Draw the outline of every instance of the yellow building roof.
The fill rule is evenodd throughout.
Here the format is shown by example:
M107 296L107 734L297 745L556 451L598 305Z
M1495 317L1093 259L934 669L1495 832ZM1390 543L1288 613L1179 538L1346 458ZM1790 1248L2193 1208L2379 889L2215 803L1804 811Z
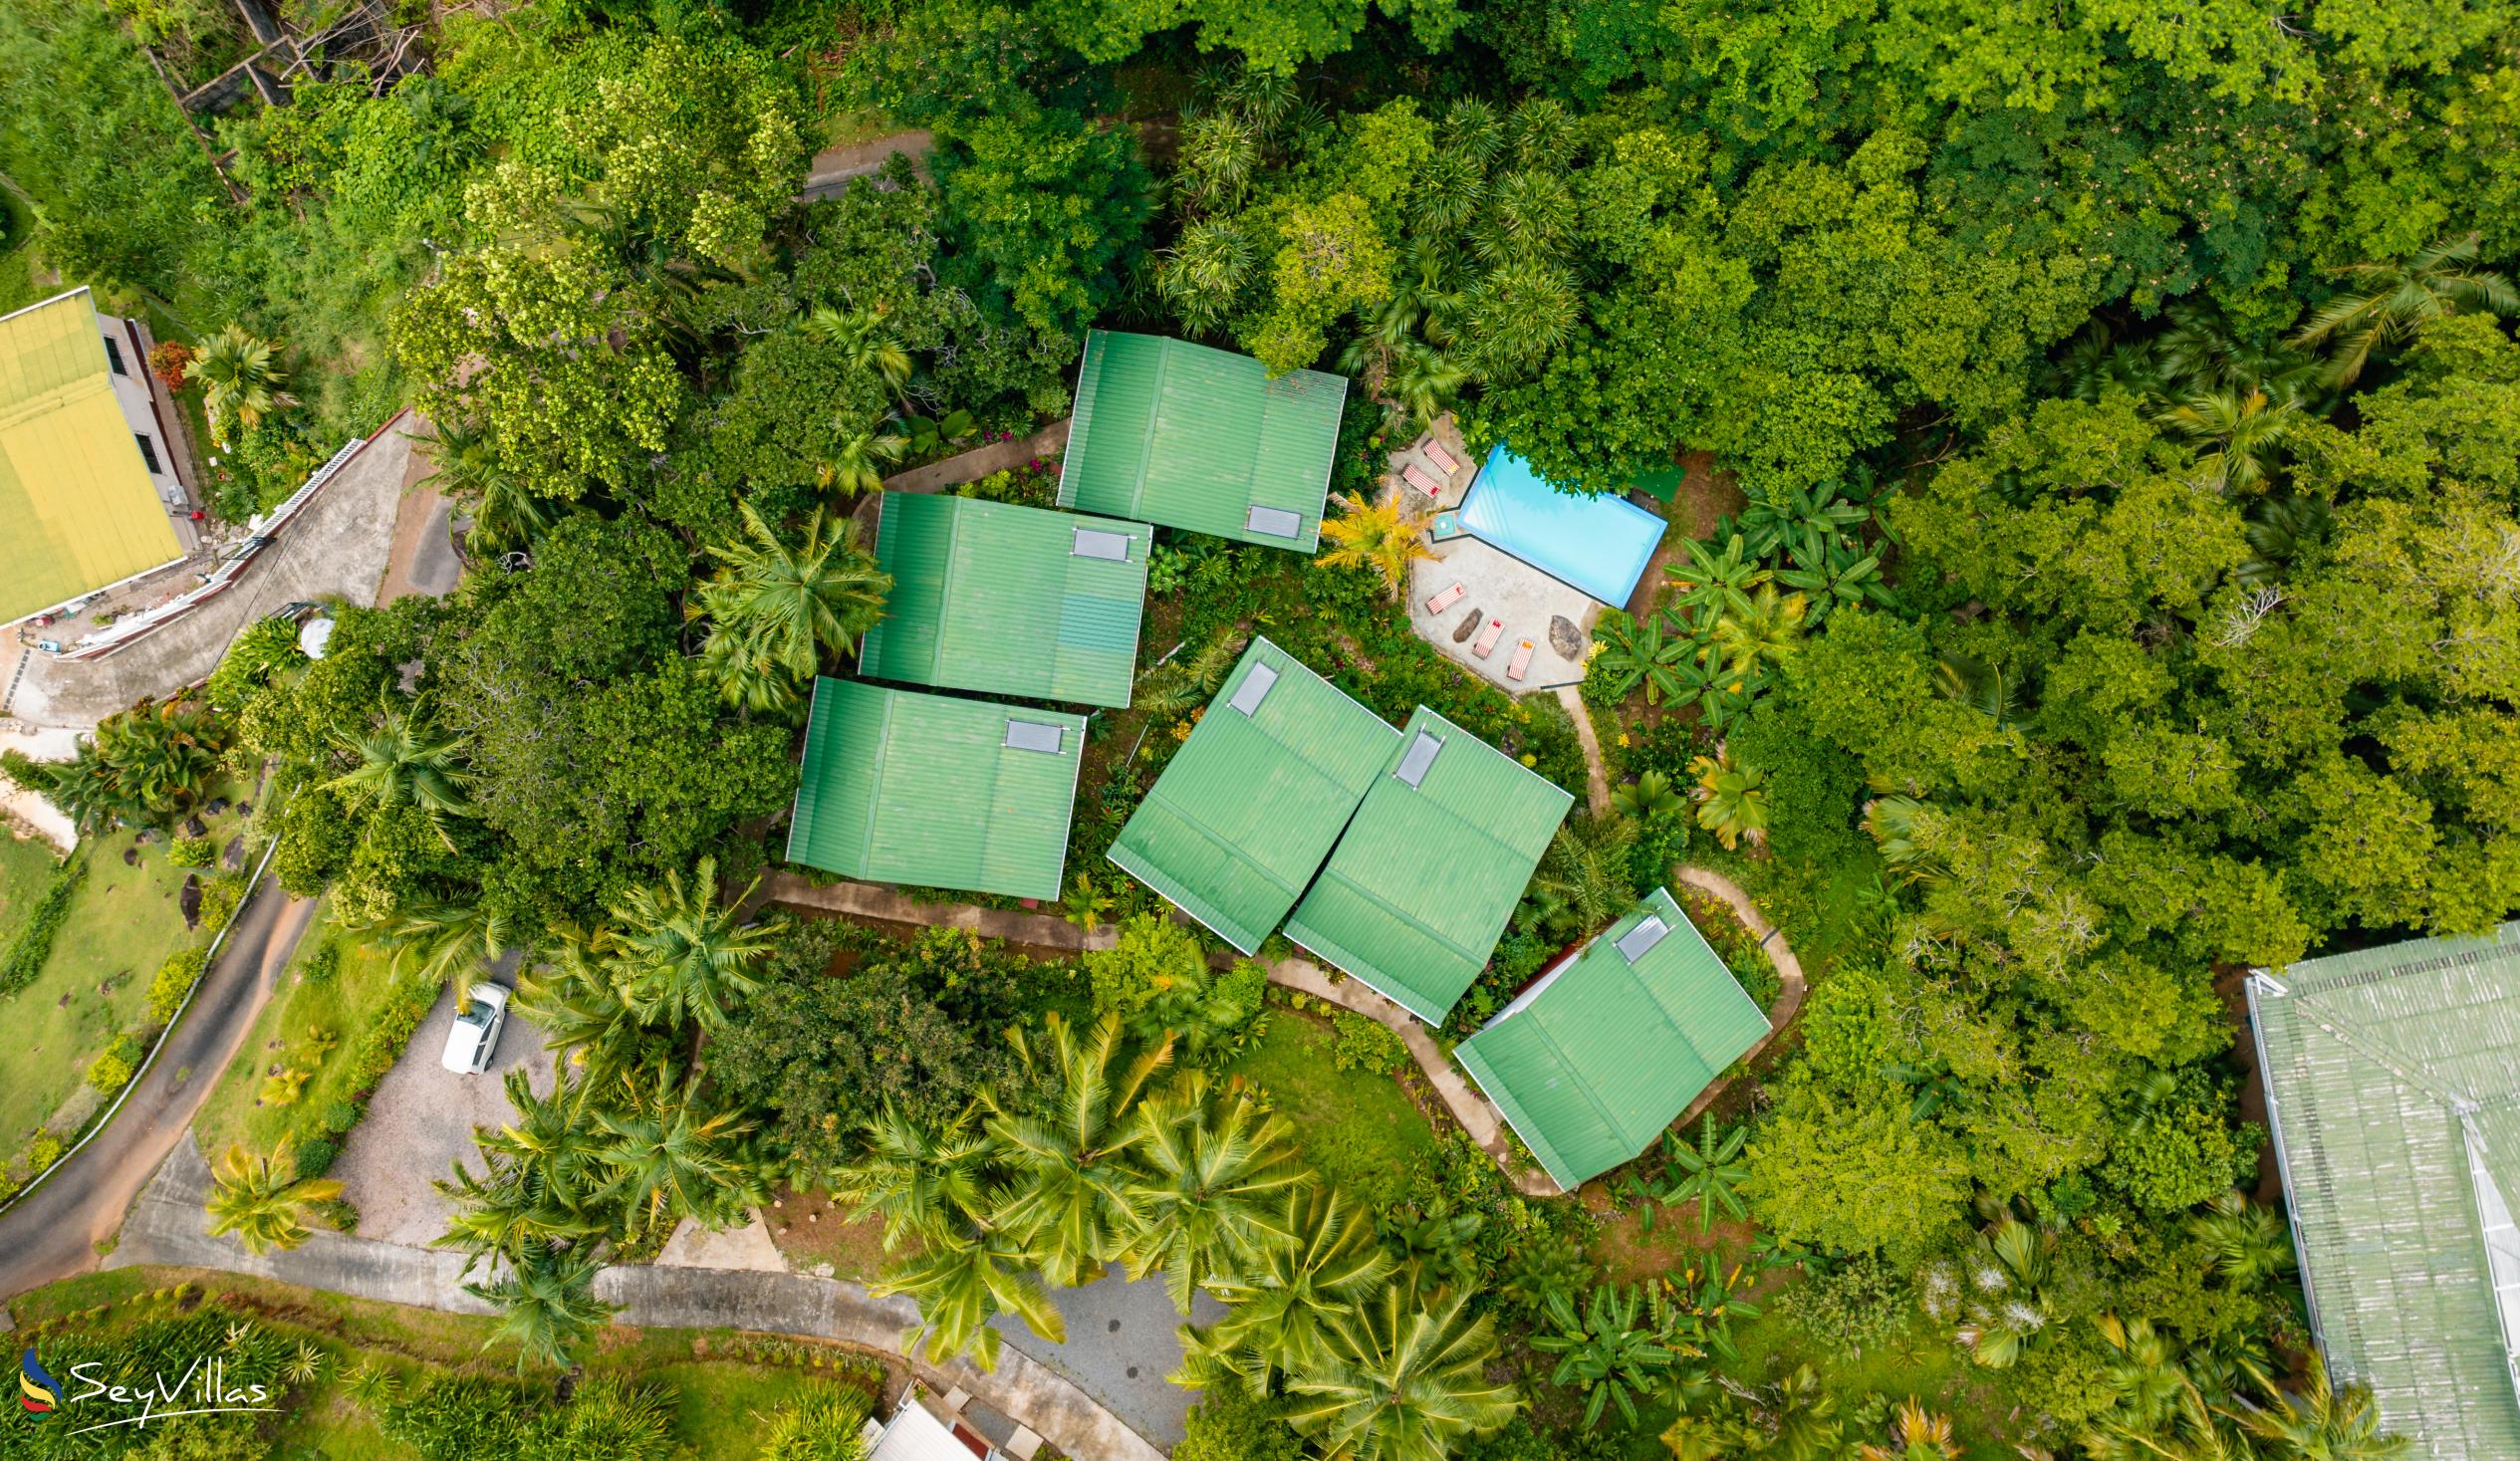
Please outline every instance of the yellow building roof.
M118 401L90 294L83 288L0 318L0 624L15 620L179 558L184 554Z

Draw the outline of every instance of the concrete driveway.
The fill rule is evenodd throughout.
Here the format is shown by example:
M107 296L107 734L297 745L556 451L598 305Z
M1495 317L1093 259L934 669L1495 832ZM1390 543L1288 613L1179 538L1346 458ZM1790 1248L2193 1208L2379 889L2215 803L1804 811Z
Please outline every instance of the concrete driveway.
M1138 1434L1168 1448L1184 1439L1186 1413L1199 1396L1166 1380L1181 1358L1177 1328L1184 1322L1166 1294L1160 1274L1133 1283L1117 1267L1097 1282L1071 1289L1051 1289L1051 1297L1066 1324L1067 1342L1055 1344L1042 1339L1019 1321L1002 1315L991 1322L1011 1347L1044 1364L1092 1396ZM1225 1315L1225 1306L1202 1291L1193 1297L1193 1321L1211 1324Z
M460 1159L479 1171L473 1128L505 1125L515 1114L503 1089L506 1073L524 1068L537 1094L549 1094L553 1083L553 1060L538 1031L510 1010L490 1071L479 1075L459 1075L443 1070L439 1063L454 1016L452 984L439 997L394 1068L380 1082L360 1124L353 1130L330 1175L345 1183L344 1197L359 1211L358 1236L419 1247L443 1234L454 1205L431 1186Z

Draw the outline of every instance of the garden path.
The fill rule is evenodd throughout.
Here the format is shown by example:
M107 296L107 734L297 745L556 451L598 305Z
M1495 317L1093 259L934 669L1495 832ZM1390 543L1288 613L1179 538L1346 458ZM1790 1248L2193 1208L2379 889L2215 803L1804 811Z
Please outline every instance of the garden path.
M138 1198L106 1267L150 1265L236 1272L350 1297L471 1315L486 1315L490 1308L464 1291L461 1255L317 1231L298 1249L251 1255L231 1237L210 1237L203 1208L213 1179L196 1143L187 1134ZM601 1270L595 1283L598 1297L619 1307L619 1322L642 1328L731 1329L834 1339L858 1347L898 1355L918 1322L915 1304L905 1298L876 1298L860 1285L804 1275L709 1269L627 1266ZM1109 1461L1160 1461L1163 1452L1089 1394L1043 1363L1009 1344L992 1372L961 1360L937 1366L912 1358L912 1369L939 1394L960 1389L1032 1428L1067 1455Z
M1797 1019L1809 987L1798 960L1779 929L1771 924L1747 893L1732 879L1710 869L1683 864L1673 867L1674 879L1724 900L1738 919L1758 938L1780 978L1780 994L1768 1011L1769 1031L1735 1064L1734 1071L1742 1071ZM1704 1090L1673 1124L1683 1126L1703 1112L1729 1086L1733 1078L1727 1076Z
M1025 437L992 443L896 474L882 481L883 491L899 493L934 493L1039 459L1053 458L1065 450L1071 418L1061 418Z
M906 154L922 178L926 176L925 157L933 148L933 134L927 129L911 129L827 148L812 159L801 197L807 199L837 196L846 191L848 181L861 176L870 176L882 168L895 151Z
M1558 700L1572 720L1586 762L1587 774L1587 806L1593 816L1601 816L1611 808L1611 789L1602 748L1579 685L1564 685L1555 690Z

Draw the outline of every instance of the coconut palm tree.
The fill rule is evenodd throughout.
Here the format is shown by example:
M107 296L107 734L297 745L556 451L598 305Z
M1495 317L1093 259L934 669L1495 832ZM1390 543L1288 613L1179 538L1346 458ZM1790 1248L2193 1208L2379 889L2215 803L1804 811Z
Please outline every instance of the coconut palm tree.
M1065 1341L1064 1321L1032 1270L1031 1256L1024 1245L999 1228L980 1226L927 1238L922 1254L868 1287L879 1297L904 1293L918 1302L920 1325L907 1342L920 1343L930 1362L943 1363L965 1353L984 1370L993 1369L1001 1347L1001 1335L988 1321L999 1313L1011 1314L1052 1343Z
M2315 313L2293 338L2298 346L2331 346L2334 353L2329 375L2339 387L2354 382L2378 347L2401 345L2427 323L2464 310L2485 311L2503 317L2520 310L2520 292L2499 272L2475 268L2481 237L2472 232L2462 237L2441 240L2398 264L2353 264L2335 272L2353 281L2353 287Z
M908 353L883 330L883 313L879 310L841 310L819 305L806 314L800 326L809 337L834 349L852 368L872 372L883 380L888 389L897 393L910 377L913 365Z
M1370 502L1353 491L1336 496L1344 509L1342 516L1323 520L1319 534L1332 546L1317 559L1326 566L1369 569L1383 581L1395 604L1405 595L1411 563L1436 557L1425 543L1425 519L1403 513L1399 492L1395 491Z
M38 763L19 751L0 752L0 775L43 798L71 822L81 838L103 834L121 822L145 822L159 820L125 793L115 772L91 742L80 743L71 761Z
M536 493L499 459L485 427L466 420L452 419L438 423L425 452L437 468L425 482L461 505L471 524L467 547L474 553L492 555L529 550L556 521L556 499Z
M725 655L716 642L723 638L739 641L744 649L737 659L763 658L797 682L812 679L828 655L851 653L860 637L882 617L892 581L859 545L855 521L845 518L830 523L818 510L808 522L802 542L792 547L780 539L749 502L741 504L747 542L707 550L721 567L694 596L689 612L711 619L709 655L713 660Z
M2381 1414L2368 1387L2358 1383L2336 1389L2320 1354L2313 1350L2306 1356L2301 1393L2287 1392L2252 1364L2243 1366L2271 1401L2263 1406L2241 1400L2237 1411L2227 1413L2272 1456L2303 1461L2383 1461L2407 1454L2412 1444L2410 1438L2383 1431Z
M853 1207L853 1220L873 1215L883 1220L883 1250L893 1252L906 1242L914 1246L968 1229L989 1206L992 1184L988 1170L991 1149L983 1133L974 1129L968 1111L934 1130L906 1115L887 1097L880 1114L865 1124L865 1153L859 1160L830 1174L832 1195Z
M249 430L259 426L268 412L296 401L281 389L288 377L276 363L277 348L273 343L258 339L232 323L203 343L186 368L186 378L204 387L203 405L215 438L223 446L230 438L232 427L240 423Z
M1377 1240L1372 1223L1350 1209L1335 1188L1290 1191L1284 1223L1291 1241L1271 1247L1245 1273L1210 1278L1205 1286L1230 1308L1226 1317L1202 1335L1195 1332L1197 1359L1240 1377L1254 1396L1266 1396L1280 1377L1325 1366L1332 1358L1331 1330L1337 1321L1388 1282L1395 1264L1388 1250Z
M1311 1184L1316 1177L1295 1152L1291 1125L1280 1114L1264 1113L1250 1093L1212 1092L1206 1072L1193 1072L1139 1108L1134 1149L1142 1172L1129 1193L1140 1223L1118 1254L1134 1280L1160 1268L1175 1307L1186 1315L1192 1293L1212 1277L1244 1274L1271 1249L1290 1240L1285 1204L1287 1192Z
M591 1082L607 1081L635 1066L652 1038L624 1000L602 956L599 938L563 924L545 945L544 964L519 976L513 1009L543 1033L547 1046L570 1055L572 1064Z
M817 467L820 482L850 494L880 491L883 482L881 467L899 461L907 449L907 438L882 429L884 423L846 412L835 418L838 439L831 456Z
M2297 1266L2297 1253L2281 1214L2270 1206L2252 1203L2245 1194L2235 1189L2217 1195L2206 1212L2189 1218L2188 1227L2208 1251L2214 1272L2236 1289L2251 1290L2292 1273Z
M411 806L421 812L450 852L456 847L445 825L447 818L474 815L465 793L473 778L464 766L465 737L434 732L416 710L389 704L364 733L357 736L336 735L336 744L357 762L350 770L323 784L327 789L343 793L356 805L372 808Z
M1963 1450L1954 1438L1951 1418L1929 1412L1915 1396L1908 1397L1895 1409L1890 1421L1888 1445L1868 1441L1857 1448L1861 1461L1957 1461Z
M1511 1418L1520 1401L1510 1385L1489 1380L1485 1371L1496 1350L1489 1317L1467 1320L1468 1289L1457 1290L1448 1301L1430 1310L1411 1307L1396 1287L1389 1287L1332 1325L1330 1361L1294 1376L1288 1383L1291 1404L1285 1418L1326 1456L1346 1461L1443 1461L1467 1437L1495 1430Z
M1452 356L1432 346L1410 342L1395 350L1382 378L1381 395L1399 410L1406 430L1416 431L1447 409L1470 379L1470 371Z
M269 1154L254 1156L239 1144L230 1144L213 1171L215 1189L206 1203L212 1237L234 1232L250 1253L260 1255L274 1248L285 1250L297 1248L307 1236L306 1217L312 1208L338 1197L344 1184L332 1179L299 1177L293 1139L285 1134Z
M466 1273L482 1263L517 1262L554 1241L590 1239L601 1234L606 1226L587 1211L561 1204L537 1193L513 1160L490 1159L479 1176L458 1159L451 1178L434 1179L433 1187L456 1204L446 1231L430 1244L467 1254Z
M2226 495L2252 494L2265 489L2286 435L2305 419L2299 398L2272 401L2264 391L2217 390L2196 395L2154 417L2156 422L2208 447L2196 460Z
M1009 1033L1020 1063L1042 1096L1022 1107L997 1106L985 1127L1014 1183L994 1221L1037 1256L1047 1280L1064 1288L1089 1282L1141 1222L1133 1190L1140 1178L1129 1151L1139 1131L1135 1116L1150 1080L1170 1062L1170 1043L1157 1044L1121 1065L1122 1023L1118 1014L1106 1014L1081 1040L1062 1014L1048 1014L1044 1036L1038 1041L1020 1026Z
M484 1349L504 1341L518 1346L517 1367L520 1373L535 1361L562 1369L572 1367L577 1350L610 1321L614 1308L595 1297L592 1283L601 1263L590 1244L563 1246L544 1244L528 1248L523 1257L492 1283L465 1283L464 1292L500 1310L500 1319Z
M647 1025L678 1026L689 1022L708 1032L723 1028L731 1006L759 990L758 971L778 946L778 929L769 923L744 924L741 906L753 885L722 906L718 903L715 857L703 856L688 881L670 869L661 884L633 885L612 907L603 945L623 1002Z
M698 1072L680 1078L669 1065L657 1065L651 1074L623 1077L618 1103L599 1105L594 1112L600 1141L595 1155L610 1177L594 1200L618 1204L628 1212L632 1233L662 1232L685 1215L711 1227L722 1226L767 1197L766 1182L748 1140L756 1124L733 1110L718 1110L703 1093Z
M598 1134L586 1108L587 1082L564 1068L556 1071L551 1096L536 1096L525 1069L511 1070L502 1081L514 1118L495 1131L478 1132L478 1147L486 1160L505 1165L531 1198L542 1204L574 1212L588 1208L600 1178L597 1156Z
M1773 583L1761 585L1743 606L1723 611L1714 621L1709 638L1713 649L1722 656L1728 671L1738 675L1769 665L1780 666L1798 650L1810 601L1801 593L1784 594Z
M1714 833L1727 850L1734 850L1745 836L1756 846L1765 843L1768 814L1765 772L1731 763L1727 748L1719 743L1715 757L1697 756L1691 760L1689 771L1697 779L1689 794L1698 805L1697 821L1701 827Z
M368 932L370 937L390 953L392 970L399 976L441 982L468 969L489 967L519 942L520 927L504 907L482 899L469 903L441 901L408 907ZM469 987L459 990L459 998L469 999Z

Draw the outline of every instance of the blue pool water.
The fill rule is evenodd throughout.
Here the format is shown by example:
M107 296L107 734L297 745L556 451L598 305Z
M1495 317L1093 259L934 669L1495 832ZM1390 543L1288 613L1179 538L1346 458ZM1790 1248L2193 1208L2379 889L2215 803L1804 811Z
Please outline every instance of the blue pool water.
M1625 607L1666 527L1664 521L1616 495L1593 496L1558 491L1501 443L1492 450L1457 512L1460 529L1609 606Z

